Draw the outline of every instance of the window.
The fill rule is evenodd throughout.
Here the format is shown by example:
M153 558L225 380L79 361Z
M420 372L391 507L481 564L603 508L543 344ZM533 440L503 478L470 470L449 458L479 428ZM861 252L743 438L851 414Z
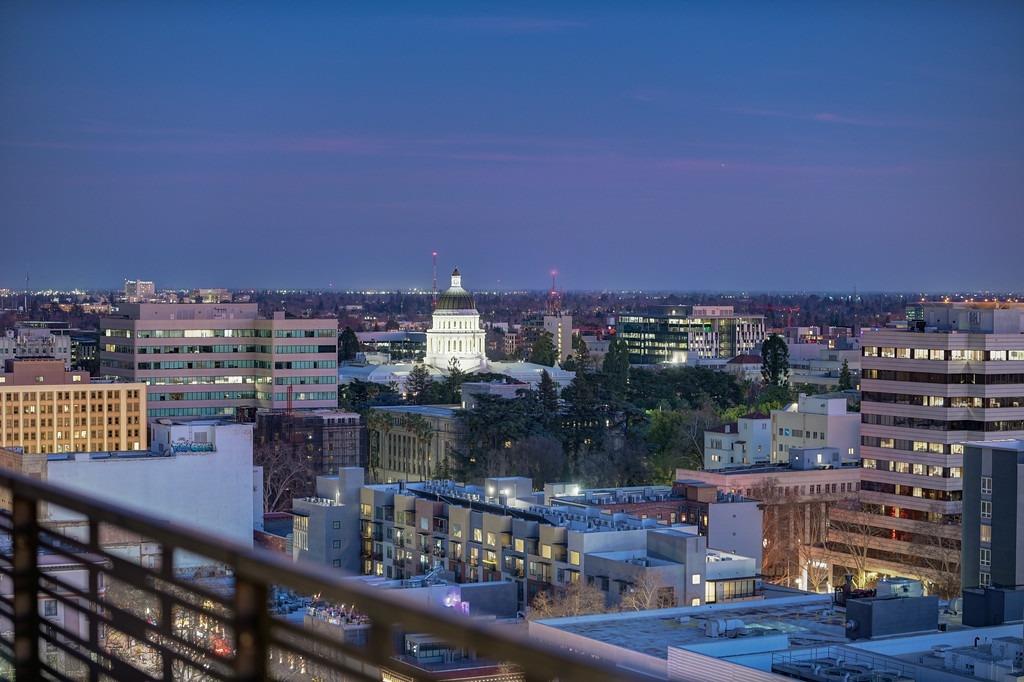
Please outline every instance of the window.
M700 585L701 583L701 576L698 574L694 574L691 579L691 583L694 585Z
M541 555L543 558L550 559L552 555L551 546L547 544L541 545Z
M492 532L488 532L486 535L486 544L494 547L497 543L496 535Z
M482 530L479 528L473 528L473 542L482 542Z
M340 549L341 545L341 544L340 540L334 540L333 543L333 548L336 549Z
M340 529L341 525L340 521L335 520L337 521L333 521L332 525L333 529Z
M980 524L980 541L986 543L991 543L991 526L987 524Z
M43 616L50 618L57 616L57 599L43 599Z
M700 606L700 599L698 598L693 598L691 601L691 606Z
M514 547L515 551L520 553L524 552L525 548L525 541L521 538L515 538L514 543Z
M569 551L569 563L573 565L580 565L580 552L573 550Z
M992 502L987 500L983 500L980 504L981 508L980 515L982 519L992 519Z
M991 567L991 549L985 548L981 548L979 551L979 556L980 566L985 567Z
M992 495L992 478L983 476L981 479L981 494L988 495Z
M986 572L979 572L979 585L983 587L987 587L991 585L991 578L990 573Z

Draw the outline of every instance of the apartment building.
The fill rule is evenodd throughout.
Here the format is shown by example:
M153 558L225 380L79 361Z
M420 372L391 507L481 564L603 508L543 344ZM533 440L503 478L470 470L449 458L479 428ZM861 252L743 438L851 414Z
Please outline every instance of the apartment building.
M685 363L698 359L729 359L740 355L760 352L760 347L766 336L764 315L736 314L732 306L680 306L663 308L647 314L623 314L618 317L615 337L625 341L629 350L630 362L636 364Z
M848 410L847 397L843 394L824 394L811 396L800 394L797 401L783 409L771 411L771 463L782 464L789 462L789 450L794 449L819 448L826 447L835 448L846 457L858 458L860 450L860 414Z
M851 563L870 580L879 575L899 575L922 578L928 588L952 594L959 591L964 453L964 442L1024 438L1024 304L1001 303L922 304L919 317L904 330L891 329L867 330L863 333L861 454L863 459L862 512L856 520L862 529L866 556L838 556L835 561L849 570Z
M104 375L111 375L146 384L149 400L148 417L196 417L227 416L252 421L258 408L273 409L337 408L337 322L333 319L293 319L278 311L270 318L260 318L255 303L130 303L121 305L116 313L101 320L101 370Z
M360 538L354 531L359 525L359 503L360 489L364 483L364 469L356 467L341 468L334 476L317 476L315 494L294 499L292 506L292 556L297 561L311 561L342 570L354 574L360 571Z
M739 466L768 464L771 460L772 444L772 428L770 415L755 412L739 418L737 422L723 425L704 432L704 470L715 470Z
M962 583L965 588L971 587L1024 588L1024 440L983 441L965 443L963 480Z
M693 526L666 527L651 519L543 503L543 494L533 493L530 478L488 478L481 487L441 481L371 485L361 488L362 573L400 579L435 572L450 574L457 582L515 581L520 607L525 609L537 593L584 581L605 591L607 604L614 604L639 581L648 579L658 586L659 604L703 604L710 594L712 600L755 597L755 572L754 559L707 550L706 541Z
M53 359L5 360L0 377L0 447L17 447L28 453L48 453L111 450L141 450L147 446L146 386L138 383L120 383L93 380L88 372L66 370L64 361Z

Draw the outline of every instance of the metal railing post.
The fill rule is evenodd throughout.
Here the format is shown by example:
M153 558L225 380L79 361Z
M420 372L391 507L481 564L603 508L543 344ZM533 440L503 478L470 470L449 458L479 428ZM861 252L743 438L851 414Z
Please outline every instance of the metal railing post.
M37 505L36 500L18 495L15 491L12 508L12 530L13 548L12 573L14 593L13 606L15 674L18 680L40 679L41 673L39 643L41 619L39 613L38 592L39 586Z
M235 671L237 680L247 682L255 682L267 679L270 642L270 619L268 611L268 589L267 585L237 575L235 589L235 634L236 642Z

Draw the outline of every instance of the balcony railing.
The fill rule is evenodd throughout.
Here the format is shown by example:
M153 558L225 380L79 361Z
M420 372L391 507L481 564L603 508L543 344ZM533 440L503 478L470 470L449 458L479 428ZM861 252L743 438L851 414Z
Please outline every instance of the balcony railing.
M0 545L0 658L10 663L0 677L22 680L121 679L303 680L381 680L381 669L394 666L402 634L426 633L487 660L517 668L526 680L584 681L632 678L521 636L511 628L477 622L453 613L398 600L383 591L339 579L339 573L318 565L293 563L282 557L228 542L223 539L5 471L0 471L0 497L10 510L0 513L0 533L10 537ZM357 644L273 615L268 604L285 591L353 607L370 620L369 631ZM139 537L156 550L141 559L107 549L108 538ZM225 569L218 578L199 579L180 570L185 557L201 556ZM82 518L76 531L48 525L49 513L58 508ZM422 679L437 679L429 672Z

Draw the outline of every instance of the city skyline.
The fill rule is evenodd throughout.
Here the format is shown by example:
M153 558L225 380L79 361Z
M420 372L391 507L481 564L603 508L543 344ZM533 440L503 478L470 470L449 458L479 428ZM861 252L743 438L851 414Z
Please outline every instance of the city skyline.
M573 5L506 8L453 4L433 16L405 7L308 5L303 8L67 5L60 14L32 5L7 5L2 13L0 191L9 246L0 253L1 286L21 288L28 269L32 284L57 288L115 286L120 279L143 275L170 286L396 288L429 287L429 253L438 249L445 264L471 269L476 289L542 289L553 266L566 290L1021 290L1020 237L1024 85L1017 76L1024 60L1016 29L1024 15L1020 4L983 5L817 6L813 13L779 13L755 4L627 10ZM971 259L949 258L960 247L970 248Z

